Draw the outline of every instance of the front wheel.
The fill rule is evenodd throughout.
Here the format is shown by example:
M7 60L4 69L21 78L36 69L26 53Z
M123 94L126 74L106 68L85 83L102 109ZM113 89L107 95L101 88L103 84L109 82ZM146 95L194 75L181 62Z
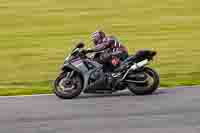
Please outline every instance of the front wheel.
M140 84L142 83L128 83L128 89L133 93L137 95L146 95L151 94L158 89L160 81L160 78L157 72L154 70L150 68L146 67L145 69L144 67L143 73L147 75L147 82Z
M79 96L82 91L83 87L83 82L80 74L76 73L74 73L72 77L69 79L70 78L66 78L67 74L68 73L64 72L60 74L54 82L54 87L53 91L56 95L57 96L62 99L71 99L76 97Z

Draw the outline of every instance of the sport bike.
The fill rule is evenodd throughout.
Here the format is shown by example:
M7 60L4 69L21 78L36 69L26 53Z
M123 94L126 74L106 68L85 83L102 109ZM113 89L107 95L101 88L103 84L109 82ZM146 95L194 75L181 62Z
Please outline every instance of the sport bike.
M101 93L99 94L111 93L127 89L127 88L133 93L137 95L143 95L152 94L159 86L160 79L158 73L153 69L147 66L153 59L153 57L157 54L156 51L148 50L140 50L134 55L130 56L120 63L120 66L111 72L105 72L103 68L104 64L100 63L96 60L101 53L95 53L91 56L88 55L87 49L84 48L84 44L79 43L66 58L60 72L58 76L54 82L54 86L53 91L59 98L66 99L70 99L74 98L78 96L82 93Z

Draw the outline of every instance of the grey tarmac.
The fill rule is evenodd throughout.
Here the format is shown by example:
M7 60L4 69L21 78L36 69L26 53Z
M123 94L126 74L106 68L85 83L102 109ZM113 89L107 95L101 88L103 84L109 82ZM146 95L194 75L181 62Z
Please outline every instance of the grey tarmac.
M153 95L143 96L134 96L128 91L118 93L110 95L82 95L75 99L69 100L61 100L54 95L46 96L20 97L0 97L0 133L179 133L200 133L200 87L196 86L191 87L182 87L167 89L158 89Z

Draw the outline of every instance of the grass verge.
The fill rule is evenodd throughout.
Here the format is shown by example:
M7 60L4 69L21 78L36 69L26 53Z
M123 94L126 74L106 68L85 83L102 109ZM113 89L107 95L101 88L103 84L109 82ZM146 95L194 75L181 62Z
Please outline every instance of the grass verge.
M10 96L27 95L44 94L52 94L52 89L53 89L51 85L52 81L42 81L44 82L34 83L19 83L5 84L0 86L0 96ZM200 81L198 80L194 81L173 81L175 82L169 81L161 82L160 87L171 88L169 87L186 86L190 86L199 85L200 83Z
M59 67L63 62L64 57L74 45L77 40L84 40L87 46L91 46L90 34L100 27L110 35L114 35L118 37L129 49L131 55L140 49L153 49L159 52L153 65L153 68L157 69L161 77L161 86L169 87L173 86L196 85L200 84L200 36L200 1L194 0L115 0L58 0L42 0L38 1L32 0L0 0L0 65L0 95L15 95L28 94L49 93L51 89L49 80L55 79Z

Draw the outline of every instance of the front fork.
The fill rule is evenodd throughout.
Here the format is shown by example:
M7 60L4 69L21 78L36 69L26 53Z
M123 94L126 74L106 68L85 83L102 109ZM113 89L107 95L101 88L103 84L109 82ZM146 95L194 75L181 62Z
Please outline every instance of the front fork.
M73 70L69 72L63 71L64 70L60 71L59 75L63 74L61 73L66 73L66 76L64 77L64 81L68 83L69 81L70 83L72 76L73 78L74 72Z
M67 73L66 78L67 79L72 79L70 78L74 75L74 71L71 71Z

